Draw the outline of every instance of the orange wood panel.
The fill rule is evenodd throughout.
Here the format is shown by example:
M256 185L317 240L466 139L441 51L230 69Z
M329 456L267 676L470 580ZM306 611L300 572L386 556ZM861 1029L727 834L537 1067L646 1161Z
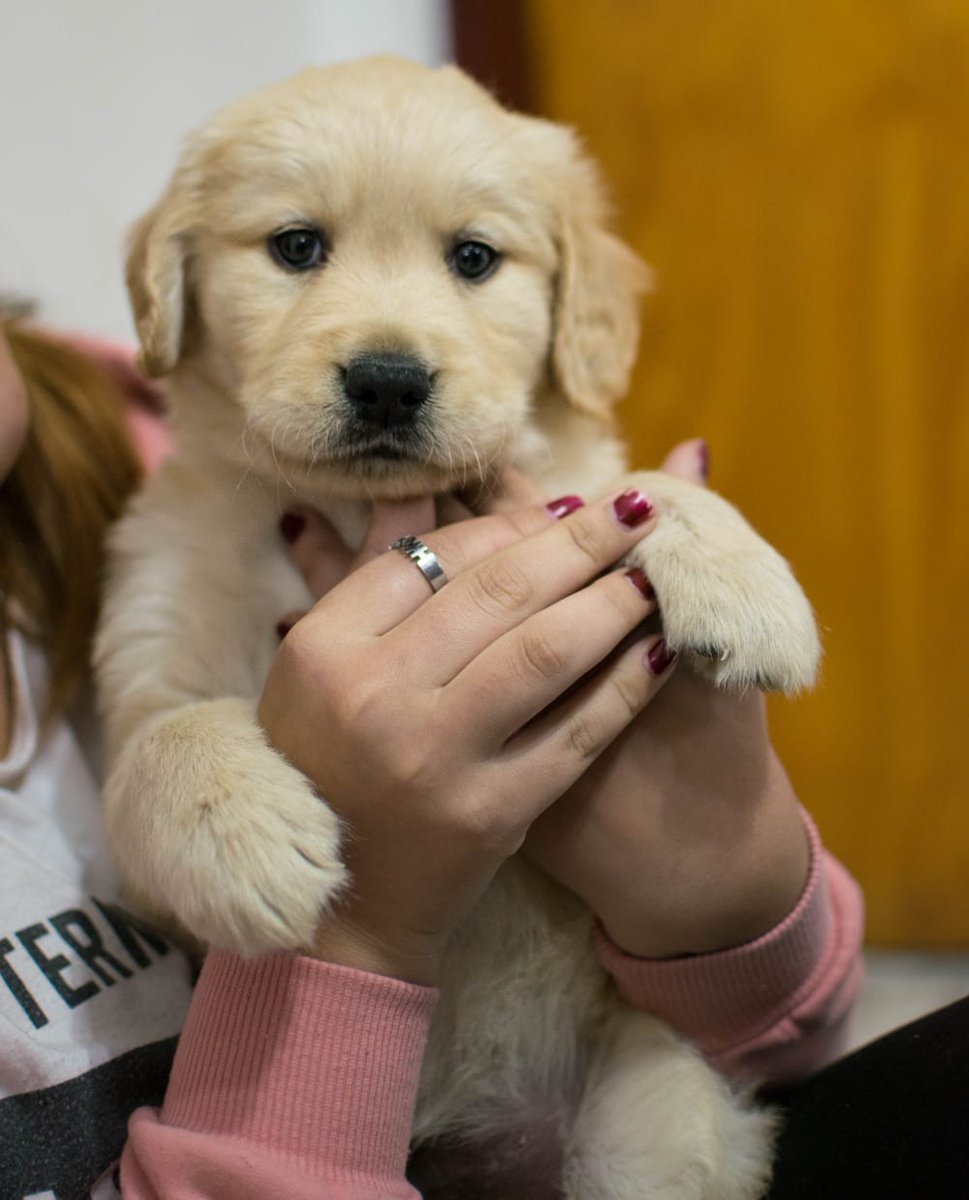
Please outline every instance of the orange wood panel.
M658 290L647 302L640 365L621 417L640 465L653 464L677 438L702 433L711 444L713 481L790 558L813 600L825 631L826 663L822 686L810 698L774 704L774 729L801 796L818 817L827 842L866 887L871 940L896 944L969 945L969 788L966 781L969 705L969 470L969 7L959 0L815 0L803 6L748 0L716 5L705 0L527 0L539 108L578 127L613 185L619 229L657 270Z

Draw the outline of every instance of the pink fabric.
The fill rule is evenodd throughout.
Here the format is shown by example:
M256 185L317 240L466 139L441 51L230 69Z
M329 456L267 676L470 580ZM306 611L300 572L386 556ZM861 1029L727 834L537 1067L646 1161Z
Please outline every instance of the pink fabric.
M281 953L250 962L216 951L206 962L181 1041L163 1110L141 1110L133 1116L121 1171L125 1200L320 1200L417 1200L404 1177L408 1138L426 1034L435 999L434 990ZM632 959L601 938L597 950L626 1000L661 1016L696 1040L723 1070L764 1079L781 1079L819 1065L834 1053L860 982L861 895L848 873L822 850L813 824L808 823L813 851L810 880L795 910L776 928L749 945L714 954L660 962Z
M177 1053L163 1110L139 1110L132 1119L121 1171L125 1198L197 1197L256 1198L310 1197L412 1199L417 1195L404 1180L411 1122L427 1028L436 997L435 990L283 953L246 961L226 952L213 952L206 961Z
M127 414L129 430L135 445L136 450L146 471L149 475L154 473L170 452L171 446L171 435L163 417L158 413L130 405Z

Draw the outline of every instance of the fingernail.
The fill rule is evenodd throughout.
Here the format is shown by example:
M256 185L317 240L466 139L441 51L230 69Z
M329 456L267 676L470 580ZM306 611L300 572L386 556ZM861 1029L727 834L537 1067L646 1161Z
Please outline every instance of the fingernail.
M653 515L654 509L647 497L637 490L628 490L617 497L613 503L615 513L619 521L628 527L638 527Z
M285 512L279 523L280 532L287 543L291 544L295 542L305 528L306 520L302 515L292 512Z
M566 516L584 506L584 502L579 496L573 495L567 495L550 502L546 505L547 511L556 519L560 519Z
M276 632L279 640L281 641L286 637L293 627L294 622L281 621L276 624Z
M705 440L700 439L697 448L697 452L698 468L705 483L709 478L710 462L710 453L708 445Z
M648 602L655 600L655 592L650 582L644 572L638 568L632 568L625 571L626 576L634 585Z
M653 675L659 676L669 668L677 656L675 651L671 650L662 638L649 649L646 656L649 668Z

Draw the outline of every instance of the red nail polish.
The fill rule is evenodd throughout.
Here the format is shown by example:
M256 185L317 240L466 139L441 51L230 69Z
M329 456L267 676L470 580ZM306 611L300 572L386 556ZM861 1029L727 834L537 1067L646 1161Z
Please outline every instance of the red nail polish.
M650 671L657 676L663 674L671 665L677 656L675 652L668 647L664 639L661 639L653 645L647 653L647 659Z
M305 528L306 520L302 515L292 512L288 512L283 515L279 523L280 532L287 543L291 544L295 542Z
M614 510L619 521L628 527L636 527L643 523L653 515L654 509L647 497L637 490L629 490L619 495L613 502Z
M710 453L708 445L705 440L701 439L697 449L697 453L699 469L705 483L709 478L710 462Z
M567 495L550 502L546 505L547 511L556 519L560 519L566 516L584 506L584 502L579 496L573 495Z
M630 568L625 573L626 575L647 601L651 601L655 600L655 592L645 573L640 568Z

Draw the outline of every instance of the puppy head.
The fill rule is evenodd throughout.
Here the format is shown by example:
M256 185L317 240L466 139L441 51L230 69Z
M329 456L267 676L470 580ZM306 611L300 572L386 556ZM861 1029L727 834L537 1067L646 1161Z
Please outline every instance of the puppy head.
M308 71L226 108L189 141L167 192L132 231L127 276L146 368L155 375L204 361L206 371L239 406L239 452L259 469L344 495L393 496L451 488L481 477L499 460L512 457L527 437L534 405L559 397L603 418L626 384L635 352L637 298L646 273L632 253L606 231L598 178L567 129L509 113L455 67L434 71L398 59L379 58Z

